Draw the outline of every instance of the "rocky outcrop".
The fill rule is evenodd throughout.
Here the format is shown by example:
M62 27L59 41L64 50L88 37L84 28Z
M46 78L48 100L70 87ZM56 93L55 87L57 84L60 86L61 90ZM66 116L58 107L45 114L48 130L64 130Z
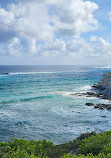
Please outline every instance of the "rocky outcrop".
M99 82L98 83L93 85L92 87L92 91L84 93L80 93L72 94L73 95L80 96L93 97L97 97L103 99L111 100L111 73L107 73L109 74L104 74L103 77L103 79Z
M93 106L95 108L102 109L106 109L111 110L111 104L99 104L89 103L84 104L88 106Z
M103 75L103 79L99 82L98 83L93 85L92 87L92 91L83 93L70 94L73 95L78 96L93 97L97 97L103 99L111 100L111 72L107 74L105 74ZM106 109L111 110L111 104L98 104L90 103L86 103L85 105L94 107L95 108L102 109Z
M103 79L99 82L98 83L93 85L92 87L92 91L84 93L80 93L72 94L73 95L79 96L92 97L97 97L103 99L111 100L111 72L107 74L105 74L103 75ZM100 109L104 109L111 110L111 104L98 104L90 103L86 103L85 105Z
M73 95L78 96L79 98L79 96L92 97L97 97L103 99L108 99L106 97L99 92L95 92L94 91L90 92L82 93L70 94Z
M104 96L105 99L109 99L110 101L111 97L111 73L107 73L109 74L104 74L103 77L103 79L99 82L98 83L93 85L92 87L96 90L98 90L99 93Z

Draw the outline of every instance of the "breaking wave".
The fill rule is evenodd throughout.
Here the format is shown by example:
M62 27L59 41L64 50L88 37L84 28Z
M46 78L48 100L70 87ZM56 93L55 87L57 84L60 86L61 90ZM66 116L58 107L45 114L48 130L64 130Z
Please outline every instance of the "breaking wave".
M94 68L101 69L111 69L111 65L106 65L108 66L100 66Z
M87 85L87 86L80 87L79 90L82 91L88 91L92 89L92 87Z

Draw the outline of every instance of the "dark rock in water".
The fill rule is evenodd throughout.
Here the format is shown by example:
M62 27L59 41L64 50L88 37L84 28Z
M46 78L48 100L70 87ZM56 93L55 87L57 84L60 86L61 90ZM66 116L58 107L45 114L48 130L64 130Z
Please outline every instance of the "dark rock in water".
M100 107L98 108L100 109L104 109L104 107L102 106Z
M91 91L93 92L80 93L72 94L71 95L79 96L80 98L80 96L91 97L97 97L103 99L108 99L109 101L109 99L99 92L95 92Z
M101 116L99 116L105 118L107 116L105 115Z
M111 108L111 104L99 104L89 103L84 104L88 106L93 106L95 108L102 109L106 109L110 110Z
M94 106L94 104L92 103L87 103L84 105L90 106Z

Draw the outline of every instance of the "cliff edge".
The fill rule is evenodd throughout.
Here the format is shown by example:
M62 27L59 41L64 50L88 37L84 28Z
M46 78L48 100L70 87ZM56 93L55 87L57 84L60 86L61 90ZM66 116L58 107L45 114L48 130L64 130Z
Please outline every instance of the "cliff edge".
M105 98L106 99L111 99L111 72L103 75L103 79L99 82L98 83L93 85L92 87L96 90L98 90L100 94L102 94Z

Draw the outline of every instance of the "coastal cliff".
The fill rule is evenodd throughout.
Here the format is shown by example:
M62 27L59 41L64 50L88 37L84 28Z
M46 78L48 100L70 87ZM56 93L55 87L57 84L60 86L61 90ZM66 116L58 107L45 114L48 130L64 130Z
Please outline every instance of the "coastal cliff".
M95 107L93 108L104 109L111 110L111 102L110 104L111 96L111 71L110 73L104 74L102 80L92 86L92 90L90 92L82 93L77 93L73 95L79 96L83 96L83 95L87 97L97 97L97 98L109 100L109 103L107 104L95 103L97 104L93 103L89 103L89 102L84 105L91 106Z
M102 99L106 99L111 100L111 71L110 73L104 74L102 80L96 84L95 83L92 87L94 90L94 92L90 93L87 92L87 95L94 96L98 97ZM95 108L103 109L107 109L111 110L111 104L99 104L89 103L84 104L88 106L93 106Z
M103 79L99 82L98 83L93 85L92 87L99 92L99 94L104 96L104 99L109 99L110 101L111 97L111 72L103 75Z
M92 86L92 88L90 92L79 93L73 94L72 95L80 96L84 96L83 95L87 97L97 97L103 99L111 100L111 71L110 73L104 74L102 80Z

